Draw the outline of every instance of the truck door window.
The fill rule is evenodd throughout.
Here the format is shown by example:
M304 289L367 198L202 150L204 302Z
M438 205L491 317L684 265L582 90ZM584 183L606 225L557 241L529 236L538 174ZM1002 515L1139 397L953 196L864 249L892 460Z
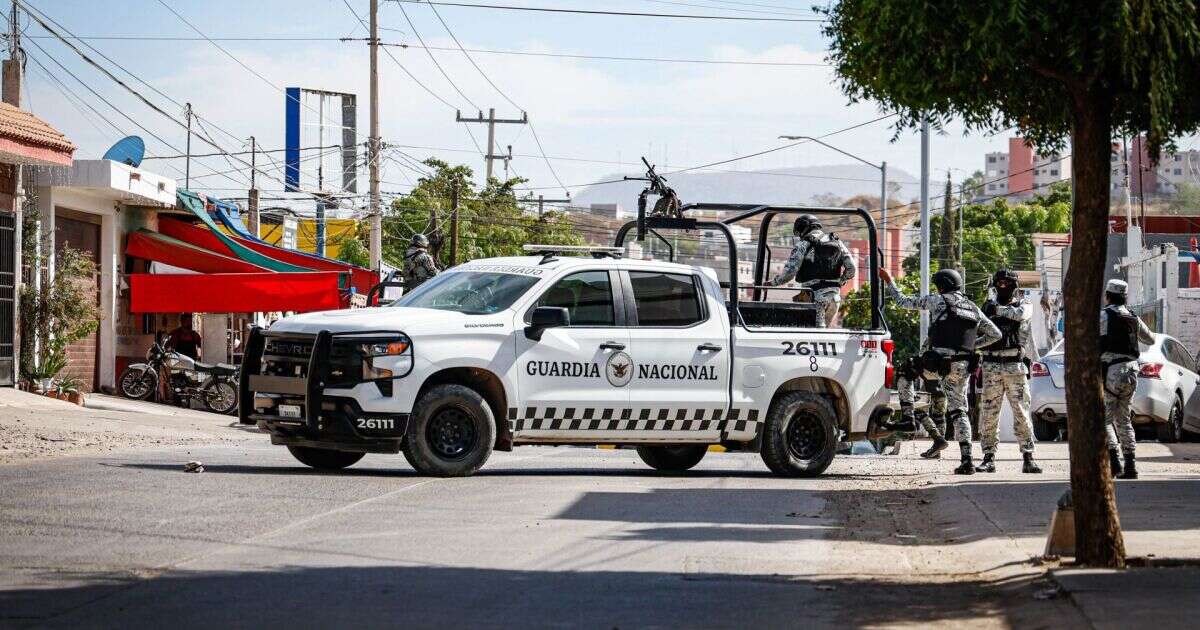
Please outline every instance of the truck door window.
M633 290L639 326L665 326L674 327L689 326L704 320L700 299L694 278L690 275L653 272L629 271L629 277Z
M562 307L568 309L571 326L614 326L615 322L613 298L608 271L586 271L569 275L557 282L539 298L536 306Z

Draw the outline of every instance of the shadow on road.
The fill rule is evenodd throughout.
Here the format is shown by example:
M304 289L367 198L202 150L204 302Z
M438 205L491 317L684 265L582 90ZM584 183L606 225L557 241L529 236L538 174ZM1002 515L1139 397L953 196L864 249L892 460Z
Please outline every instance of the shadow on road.
M1066 600L1039 600L1033 595L1049 587L1039 578L972 579L938 584L903 584L886 580L845 578L754 576L708 573L553 571L436 567L339 566L239 572L173 572L147 578L110 574L23 575L30 582L48 577L61 583L0 591L0 620L4 625L140 627L339 627L362 626L417 627L541 627L552 626L621 627L787 627L829 625L852 628L952 621L974 624L987 617L1010 627L1077 627L1083 622Z

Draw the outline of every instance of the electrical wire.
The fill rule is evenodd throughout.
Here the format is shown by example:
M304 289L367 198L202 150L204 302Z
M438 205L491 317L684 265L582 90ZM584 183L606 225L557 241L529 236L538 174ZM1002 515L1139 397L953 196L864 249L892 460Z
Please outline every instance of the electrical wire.
M404 48L425 48L429 50L444 51L462 50L466 52L485 54L575 59L615 61L650 62L692 64L773 67L832 67L827 63L820 63L724 60L656 57L642 57L588 54L559 53L469 48L428 46L406 43L381 42L380 46Z
M430 5L501 10L576 14L606 16L641 17L688 19L791 23L820 23L825 22L825 18L791 18L681 14L579 9L551 8L507 5L483 4L438 1L400 0L391 0L399 4L426 4Z

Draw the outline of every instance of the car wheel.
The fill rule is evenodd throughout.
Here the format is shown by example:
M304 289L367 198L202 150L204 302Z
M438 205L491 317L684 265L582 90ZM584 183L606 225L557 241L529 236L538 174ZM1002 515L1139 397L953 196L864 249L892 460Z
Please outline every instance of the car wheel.
M1049 442L1054 441L1058 438L1059 430L1059 425L1056 423L1034 418L1033 425L1034 435L1037 441L1042 442Z
M1165 443L1175 443L1180 441L1182 436L1182 418L1181 405L1177 400L1171 410L1166 422L1162 424L1156 425L1158 441Z
M761 455L767 466L778 475L812 477L821 474L830 464L835 456L840 431L838 425L836 412L830 402L822 396L806 392L791 392L780 397L773 405L768 415L763 438Z
M420 473L433 476L446 477L470 476L486 462L492 452L496 433L495 422L491 409L479 393L462 385L446 384L433 387L417 401L403 450L406 460Z
M350 466L362 459L366 453L296 446L288 446L287 448L296 459L306 465L319 470L340 470Z
M707 445L699 445L657 446L638 446L636 450L640 458L648 465L656 470L667 472L682 472L690 469L699 463L707 453Z

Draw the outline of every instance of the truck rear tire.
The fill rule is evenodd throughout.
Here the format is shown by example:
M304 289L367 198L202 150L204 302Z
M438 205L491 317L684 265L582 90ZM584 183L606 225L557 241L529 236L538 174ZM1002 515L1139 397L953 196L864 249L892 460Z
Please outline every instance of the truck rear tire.
M783 395L775 402L769 412L764 430L761 455L767 466L776 474L794 477L815 477L825 471L832 461L836 452L840 430L838 424L837 415L831 403L821 395L805 392L792 392Z
M352 465L362 459L365 453L297 446L288 446L287 448L296 459L302 463L315 469L331 471L343 469Z
M707 452L707 445L702 444L698 445L656 446L638 446L636 450L642 461L656 470L666 472L682 472L690 469L699 463Z
M1046 421L1035 417L1032 423L1033 424L1034 436L1038 442L1051 442L1057 439L1059 432L1059 425L1055 422Z
M403 451L406 460L421 474L440 477L461 477L473 475L487 460L493 449L496 438L495 420L488 404L480 394L466 386L454 384L434 386L417 401L408 430Z

